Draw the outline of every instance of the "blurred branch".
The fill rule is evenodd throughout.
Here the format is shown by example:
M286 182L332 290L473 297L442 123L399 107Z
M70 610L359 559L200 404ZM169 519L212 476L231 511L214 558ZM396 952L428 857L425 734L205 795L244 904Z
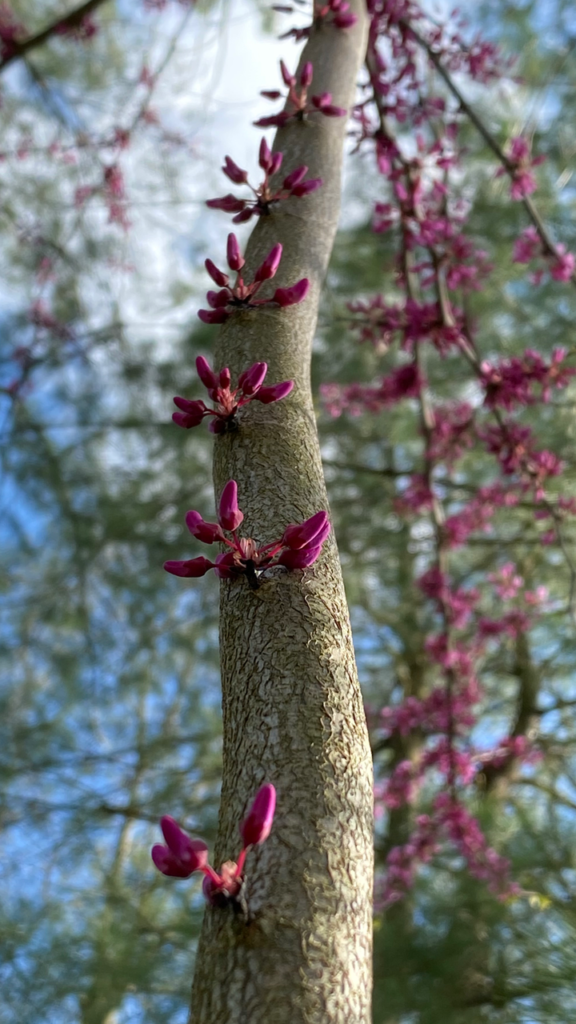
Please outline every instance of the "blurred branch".
M545 783L535 778L521 778L515 780L515 784L529 786L536 789L549 797L555 803L559 803L571 810L576 811L576 802L572 800L567 796L560 793L552 786Z
M514 180L515 165L510 159L474 109L466 100L430 43L416 31L412 24L402 20L401 24L409 31L416 41L426 52L430 60L459 104L460 108L466 115L492 151L510 178ZM558 257L557 249L539 212L529 195L523 195L521 201L538 233L543 246L547 254L553 257ZM576 283L576 276L571 277L572 283Z
M54 21L42 31L19 42L15 41L10 43L10 50L0 62L0 72L16 60L21 59L31 51L42 45L50 39L52 35L59 33L79 25L83 19L108 0L87 0L85 2L65 16Z

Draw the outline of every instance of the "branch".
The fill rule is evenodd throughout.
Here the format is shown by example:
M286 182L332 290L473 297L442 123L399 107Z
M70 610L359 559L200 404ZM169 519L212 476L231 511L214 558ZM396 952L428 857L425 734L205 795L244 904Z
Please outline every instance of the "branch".
M23 58L32 50L44 44L55 33L80 24L84 18L108 0L88 0L67 15L54 21L42 31L19 42L15 41L10 43L10 51L0 62L0 73L14 61Z
M448 72L443 65L438 55L424 37L409 23L402 21L404 28L410 32L418 44L425 50L436 69L459 104L461 109L467 116L510 177L514 178L514 165L472 106L468 103ZM556 259L558 255L556 247L542 219L538 210L530 197L525 195L521 200L531 220L537 231L546 253ZM576 276L573 275L571 280L576 284Z
M318 1021L328 1024L367 1024L370 1018L373 847L372 761L337 550L332 536L311 569L271 576L257 591L250 591L243 579L221 581L220 634L223 717L223 782L215 860L220 863L238 849L237 828L249 797L264 780L274 784L278 792L277 815L270 839L251 858L245 892L252 923L243 928L213 906L207 909L198 949L193 990L191 1024L291 1024ZM320 296L338 224L346 118L312 115L301 120L294 118L279 129L273 149L283 153L283 172L305 165L311 175L324 184L305 199L288 200L257 223L246 248L246 281L279 242L284 248L276 282L289 287L305 276L310 286L305 300L288 308L240 310L227 319L215 340L215 368L229 367L233 379L254 362L265 360L272 381L295 380L294 390L285 401L258 407L252 402L237 432L217 435L214 457L215 492L218 500L228 480L236 479L243 516L242 536L269 540L290 523L328 507L310 383L310 361ZM350 110L365 45L366 14L361 0L352 0L358 22L346 31L313 25L296 74L300 77L308 61L313 67L312 94L331 94L336 105Z

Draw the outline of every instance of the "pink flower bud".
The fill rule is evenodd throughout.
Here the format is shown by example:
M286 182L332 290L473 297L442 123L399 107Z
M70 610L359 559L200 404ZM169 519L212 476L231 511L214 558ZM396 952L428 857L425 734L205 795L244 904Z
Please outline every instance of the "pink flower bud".
M199 310L197 314L201 321L208 324L219 324L223 323L228 319L230 315L226 309L222 308L206 310L203 309Z
M207 845L201 840L193 840L184 832L173 818L169 816L163 816L160 822L161 827L166 844L172 853L181 860L189 859L195 865L193 871L207 864Z
M198 418L194 417L182 412L177 412L172 414L172 421L177 425L186 429L188 429L197 426L201 422L202 416Z
M348 13L342 13L335 16L332 23L339 29L346 29L352 27L357 21L357 17L354 13L350 12Z
M210 290L206 293L206 298L211 309L220 309L226 307L230 300L230 293L228 289L222 289L217 292Z
M156 844L152 849L152 858L155 865L163 874L174 877L188 878L194 871L203 869L207 862L207 845L201 840L193 840L182 831L174 819L165 815L161 820L161 828L167 845Z
M304 64L301 72L300 79L300 83L303 88L308 88L312 82L313 76L313 64L309 61Z
M301 183L305 177L308 170L307 165L303 165L293 170L289 175L287 175L283 182L283 187L288 190L291 190Z
M203 401L189 400L176 396L173 400L175 405L182 411L172 415L173 421L178 425L187 429L199 425L204 416L209 412Z
M218 269L213 262L209 258L205 260L205 267L214 282L220 287L225 287L229 281L229 276Z
M224 164L222 168L223 172L236 184L242 184L246 182L248 178L247 172L243 170L228 156L226 156Z
M259 94L271 100L275 100L280 99L282 95L280 91L276 90L262 90Z
M518 136L511 139L510 144L510 150L509 155L510 159L516 162L520 162L524 160L529 156L530 150L529 144L523 137Z
M276 174L279 170L281 166L283 158L283 153L278 152L273 155L272 160L270 168L270 176Z
M290 114L286 111L282 111L277 114L261 118L252 123L256 126L264 128L275 126L279 127L283 127L286 122L290 119Z
M290 74L284 62L281 59L280 64L281 74L285 85L289 87L295 84L296 80L294 76Z
M299 303L304 299L309 289L309 280L305 278L288 288L277 288L271 300L277 303L280 307L284 307Z
M211 389L218 387L218 379L216 375L210 367L206 359L202 356L198 356L196 359L196 367L199 378L206 388Z
M237 485L234 480L230 480L225 486L222 493L219 506L219 520L222 527L226 530L232 532L237 529L243 520L243 513L239 510L237 502Z
M266 783L260 787L246 817L239 827L244 847L261 844L268 838L271 830L275 811L276 795L275 787L271 784Z
M218 382L220 388L225 389L229 388L231 381L231 376L230 371L228 367L225 367L219 371Z
M312 545L317 546L323 543L330 531L330 525L326 511L319 511L311 517L300 524L287 526L282 538L282 543L293 549L300 549Z
M232 233L229 233L227 241L227 261L230 268L235 271L239 271L244 266L245 262L240 250L236 236Z
M261 402L264 404L270 404L281 400L287 396L292 390L294 386L294 381L285 381L272 386L261 387L253 397L253 400Z
M258 209L250 206L246 206L237 215L232 218L232 223L236 223L235 224L247 222L253 215L258 213Z
M164 570L174 575L185 578L198 578L204 576L215 564L203 556L188 560L184 560L166 561L163 566Z
M238 199L231 194L227 194L226 196L206 201L206 205L210 208L214 209L218 209L228 213L236 213L244 211L246 204L245 200Z
M259 165L265 172L269 171L272 155L269 147L265 138L263 137L260 144L259 153Z
M188 414L194 416L198 416L198 422L208 410L204 402L200 400L189 400L179 396L175 396L173 399L174 403L179 409Z
M232 579L236 578L237 574L235 567L234 556L234 552L226 552L218 555L216 559L215 572L218 577L222 579Z
M296 197L302 197L311 193L323 185L323 179L320 178L316 179L310 179L299 184L292 189L292 195Z
M312 103L326 116L344 116L347 112L345 109L331 104L331 93L324 93L318 96L312 96L311 99Z
M254 364L242 373L239 378L238 383L239 387L246 396L253 396L255 391L259 389L267 373L267 362L259 362Z
M321 551L321 546L301 548L297 550L289 549L284 550L280 555L278 559L278 564L282 565L291 570L307 568L317 559Z
M205 522L200 514L197 511L191 510L187 512L185 519L187 527L192 535L204 543L210 544L223 539L221 527L217 524Z
M327 104L322 107L321 111L325 116L334 117L339 117L347 115L347 109L334 105Z
M552 279L563 282L569 281L573 274L576 264L576 258L572 253L566 252L564 246L558 245L556 250L557 254L556 261L552 264L550 272Z
M255 272L254 281L259 282L270 279L275 276L282 256L282 245L278 242L272 249L264 261Z

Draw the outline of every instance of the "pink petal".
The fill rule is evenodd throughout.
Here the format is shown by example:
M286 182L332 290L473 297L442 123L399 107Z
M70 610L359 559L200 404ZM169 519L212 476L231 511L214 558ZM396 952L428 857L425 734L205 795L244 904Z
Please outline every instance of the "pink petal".
M294 381L286 381L273 385L261 387L253 397L253 399L264 404L270 404L283 399L291 392L294 386Z
M209 200L205 203L209 208L221 210L228 213L237 213L243 211L245 212L246 201L238 199L231 194L227 194L226 196Z
M196 359L196 367L199 378L206 388L213 389L218 387L218 379L216 375L212 370L207 360L202 356L198 356Z
M307 568L317 559L321 551L321 546L315 547L308 547L297 550L288 549L282 552L278 559L278 563L291 570Z
M288 175L286 177L283 182L283 187L290 191L302 182L306 175L308 168L305 164L296 168Z
M208 324L220 324L225 322L229 318L230 314L225 308L220 308L216 309L206 310L203 309L199 310L197 314L201 321Z
M238 241L236 237L233 233L229 233L227 241L227 261L230 268L235 271L241 270L245 263L245 261L240 250Z
M205 266L207 271L214 281L219 287L225 287L229 281L229 276L218 269L213 262L209 258L205 260Z
M217 524L210 523L203 520L202 516L196 510L191 510L186 513L185 520L187 527L192 535L204 543L210 544L223 539L221 527Z
M241 374L238 381L238 385L246 396L252 396L261 386L267 372L267 362L259 362L254 364Z
M289 87L294 84L296 80L293 75L289 72L284 62L281 59L280 64L281 73L284 83Z
M241 184L245 183L248 179L248 175L246 171L241 169L229 156L226 156L224 165L222 168L223 171L234 183Z
M314 546L320 545L326 538L330 531L330 525L326 511L319 511L301 524L293 525L287 527L282 538L283 543L292 549L300 549L309 546L314 542Z
M262 264L257 268L254 278L255 283L270 279L275 276L282 256L282 245L278 242L272 249Z
M203 556L188 560L182 560L166 561L163 567L166 571L174 575L185 578L198 578L204 576L215 564Z
M310 179L296 186L292 191L292 195L296 197L302 197L311 193L323 185L323 179L320 178L316 179Z
M276 799L275 787L271 784L265 783L258 791L255 797L246 817L240 826L240 831L245 847L262 843L267 839L271 831L274 815Z
M242 522L244 517L242 512L239 510L237 500L237 485L234 480L230 480L225 486L222 493L219 506L219 520L222 527L226 530L232 532L237 529Z
M303 88L308 88L312 82L313 76L313 64L309 61L304 64L301 72L300 79L300 83Z
M280 307L284 307L299 303L304 299L309 289L309 280L304 278L291 287L285 288L280 288L276 289L271 301L276 302Z
M259 151L259 165L265 172L269 172L272 155L265 138L262 138Z

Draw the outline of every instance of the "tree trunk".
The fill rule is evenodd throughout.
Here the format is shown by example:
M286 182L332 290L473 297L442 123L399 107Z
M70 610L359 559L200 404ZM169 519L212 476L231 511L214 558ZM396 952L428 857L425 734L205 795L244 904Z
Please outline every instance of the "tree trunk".
M332 534L316 564L304 571L275 570L258 590L250 590L245 579L221 582L221 663L223 702L223 782L216 862L237 858L239 847L238 825L252 796L264 780L277 786L277 812L271 838L248 854L245 873L248 920L226 909L207 907L197 958L190 1017L193 1024L363 1024L370 1021L373 875L372 763L337 549ZM214 469L216 498L231 477L238 482L239 504L246 517L240 532L265 544L281 535L286 525L328 508L309 379L310 358L319 298L338 220L342 153L347 119L315 115L303 122L293 121L277 133L275 148L284 152L282 176L305 162L312 177L323 177L324 186L308 198L283 203L270 217L261 217L248 245L246 279L278 240L285 247L275 285L287 286L306 275L312 284L305 302L287 309L263 309L237 313L220 329L214 366L230 366L233 379L253 362L264 360L270 365L266 384L294 378L296 388L286 400L267 406L252 403L242 416L239 431L216 439ZM328 25L314 28L299 63L314 62L313 95L331 91L334 103L350 108L365 42L365 11L355 2L358 24L345 32Z

